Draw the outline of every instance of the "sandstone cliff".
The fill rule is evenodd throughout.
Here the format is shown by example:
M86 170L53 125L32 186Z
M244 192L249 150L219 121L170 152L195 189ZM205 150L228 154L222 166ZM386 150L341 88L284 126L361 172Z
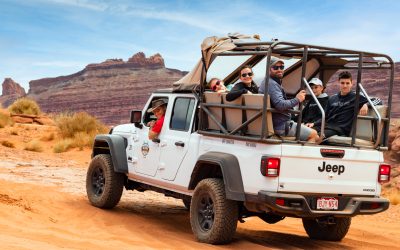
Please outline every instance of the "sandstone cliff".
M30 88L28 96L36 100L44 112L51 113L70 111L85 111L95 116L107 124L114 125L129 121L130 110L135 109L141 109L147 100L150 94L156 89L171 87L173 82L181 78L186 72L173 69L165 68L164 61L161 55L157 54L148 58L145 57L144 53L141 52L136 54L125 62L121 59L110 59L100 63L87 65L83 70L71 75L52 78L47 78L30 81Z
M11 104L17 99L26 95L24 88L23 88L11 78L5 78L2 84L2 94L0 97L0 104L5 107L9 106Z

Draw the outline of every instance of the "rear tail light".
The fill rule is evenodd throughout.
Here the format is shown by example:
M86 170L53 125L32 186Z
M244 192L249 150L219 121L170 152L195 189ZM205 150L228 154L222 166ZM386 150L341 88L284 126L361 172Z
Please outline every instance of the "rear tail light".
M263 156L261 160L261 166L260 168L262 175L270 177L275 177L279 176L280 166L280 158L275 158L271 157Z
M390 178L390 174L391 166L387 164L381 164L379 167L378 180L380 183L384 183L389 182Z
M285 206L285 200L280 198L277 198L276 200L276 204L281 206Z

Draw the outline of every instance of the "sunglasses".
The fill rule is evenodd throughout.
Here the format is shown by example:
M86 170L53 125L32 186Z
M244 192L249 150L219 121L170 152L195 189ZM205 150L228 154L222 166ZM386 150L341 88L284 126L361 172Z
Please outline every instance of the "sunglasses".
M219 79L212 88L213 91L216 91L217 87L220 85L221 81Z
M283 65L281 66L272 66L272 69L275 70L280 70L278 69L283 70L284 70L285 66Z
M251 77L253 76L253 73L251 72L247 73L245 73L241 74L241 78L242 76L243 78L248 76Z

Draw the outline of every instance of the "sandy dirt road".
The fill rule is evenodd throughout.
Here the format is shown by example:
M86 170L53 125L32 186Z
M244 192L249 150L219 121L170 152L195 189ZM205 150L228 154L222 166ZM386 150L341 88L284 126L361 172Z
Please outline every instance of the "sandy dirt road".
M267 249L271 248L310 249L396 249L400 249L400 206L393 206L386 212L371 216L359 216L354 218L349 232L342 242L328 242L309 240L299 219L288 218L274 225L267 224L257 218L248 218L245 223L239 223L237 232L232 243L225 246L217 246L202 244L195 241L191 231L188 212L184 207L181 201L152 192L125 191L121 201L115 209L103 210L90 206L85 194L85 175L90 153L89 151L74 151L62 154L36 153L7 148L0 146L0 249Z

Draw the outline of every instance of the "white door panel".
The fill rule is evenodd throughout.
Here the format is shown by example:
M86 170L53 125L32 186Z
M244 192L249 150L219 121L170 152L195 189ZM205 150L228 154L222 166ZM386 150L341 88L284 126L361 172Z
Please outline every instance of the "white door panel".
M165 133L163 139L165 141L165 145L162 149L160 157L160 164L165 166L162 170L160 169L161 178L167 180L171 181L175 180L179 168L185 156L188 151L188 147L191 134L191 126L193 126L193 120L195 104L195 98L175 98L173 110L171 112L171 120L165 128Z

